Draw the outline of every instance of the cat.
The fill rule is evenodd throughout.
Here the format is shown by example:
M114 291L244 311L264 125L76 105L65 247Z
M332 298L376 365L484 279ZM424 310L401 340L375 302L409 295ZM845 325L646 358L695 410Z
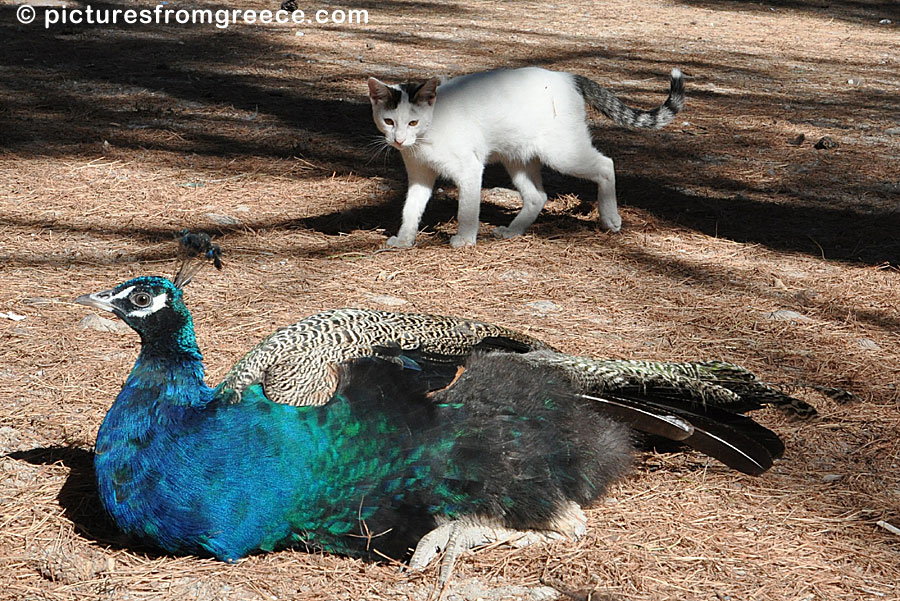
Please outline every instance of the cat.
M478 231L482 175L485 164L498 161L504 165L522 198L524 207L508 226L496 228L495 236L509 238L523 234L536 218L547 200L541 181L541 164L570 175L597 182L599 222L613 233L621 229L621 218L617 209L613 161L594 148L587 122L586 102L619 125L656 129L668 124L684 106L684 80L680 70L672 69L669 95L664 104L650 111L635 110L625 105L613 93L584 76L532 67L481 72L448 79L433 78L419 84L388 85L371 76L367 82L375 122L387 145L399 149L407 170L408 188L399 233L386 241L389 247L409 247L414 244L419 223L438 175L452 180L458 186L458 233L451 238L452 247L474 245Z

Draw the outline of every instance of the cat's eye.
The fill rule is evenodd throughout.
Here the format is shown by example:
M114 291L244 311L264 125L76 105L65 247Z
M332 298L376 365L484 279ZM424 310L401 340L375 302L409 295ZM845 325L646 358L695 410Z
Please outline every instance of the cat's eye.
M418 120L412 120L414 121L410 121L408 125L412 127L414 127L418 125Z
M145 308L151 305L152 299L151 295L149 293L142 291L133 292L129 297L130 302L134 305L140 308Z
M391 119L387 118L385 119L384 120L385 124L392 126L394 125L394 121Z

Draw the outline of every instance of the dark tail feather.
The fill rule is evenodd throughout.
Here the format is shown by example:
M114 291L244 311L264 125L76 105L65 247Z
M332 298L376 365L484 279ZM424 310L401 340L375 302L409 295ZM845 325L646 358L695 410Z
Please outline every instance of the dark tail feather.
M579 398L603 405L601 412L625 423L634 429L651 435L658 436L674 441L682 441L694 434L694 428L690 423L674 415L662 413L655 407L644 406L637 400L620 401L613 398L604 398L580 393Z
M649 111L633 109L616 97L613 93L594 81L580 75L575 75L575 83L580 93L591 106L619 125L640 128L658 129L668 124L684 106L684 77L679 69L673 69L670 78L670 89L669 96L663 104Z
M771 468L774 458L765 446L735 430L714 422L710 421L700 425L703 420L697 420L693 422L695 433L683 442L690 447L716 459L734 469L746 474L757 476Z
M683 406L676 403L684 403L683 399L676 400L674 405L670 405L671 399L624 396L616 395L604 395L613 398L620 405L630 405L640 409L630 414L631 419L625 420L637 431L674 440L706 454L739 471L752 475L760 475L771 467L774 459L782 456L785 448L780 438L773 432L746 416L708 405ZM692 433L682 439L666 436L657 423L662 419L679 419L692 427ZM600 412L608 413L610 404L604 404ZM653 416L644 418L644 413Z

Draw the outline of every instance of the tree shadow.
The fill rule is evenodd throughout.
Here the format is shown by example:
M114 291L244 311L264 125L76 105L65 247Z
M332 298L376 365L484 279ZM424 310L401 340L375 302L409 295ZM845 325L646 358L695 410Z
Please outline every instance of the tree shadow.
M775 250L818 256L826 260L875 265L885 264L900 265L900 210L880 210L865 214L853 209L816 205L814 197L810 202L775 203L752 198L753 188L740 183L718 180L719 197L693 195L678 191L663 183L639 176L619 175L618 183L620 205L638 207L676 226L739 242L764 245ZM311 229L331 235L386 226L390 229L398 227L403 201L402 193L396 193L383 202L361 206L281 223L268 223L269 227L295 227ZM592 183L549 171L544 177L546 190L551 198L560 194L576 194L587 207L595 204L596 188ZM427 207L420 224L420 231L433 232L436 226L453 220L456 213L456 190L450 185L447 192L436 195ZM596 226L588 224L576 214L552 215L542 212L530 231L538 232L547 227L568 232ZM482 202L481 223L494 226L507 225L518 211ZM509 181L496 172L485 180L485 188L494 186L511 187Z
M642 208L673 224L703 233L711 237L720 237L739 242L764 245L775 250L802 253L827 260L875 265L883 264L900 265L900 238L896 234L900 227L900 210L884 210L865 215L850 208L813 206L803 203L776 203L757 200L746 195L752 188L723 181L718 182L723 195L717 198L684 194L655 181L627 176L620 179L623 187L628 189L627 204Z
M883 19L889 19L896 23L900 20L900 3L881 0L769 0L762 2L747 0L678 0L683 3L714 10L766 12L777 9L782 9L815 14L825 18L834 18L876 26L885 26L878 23Z

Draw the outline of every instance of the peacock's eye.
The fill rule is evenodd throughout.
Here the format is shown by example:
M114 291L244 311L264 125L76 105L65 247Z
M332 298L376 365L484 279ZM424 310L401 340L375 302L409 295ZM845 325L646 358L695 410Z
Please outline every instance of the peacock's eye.
M149 306L152 302L152 298L150 294L146 292L142 291L133 292L129 297L130 302L137 307L141 308L145 308Z
M412 120L414 121L410 121L408 125L412 127L414 127L418 125L418 120Z
M392 126L394 125L394 121L391 119L388 118L384 119L384 121L387 125Z

